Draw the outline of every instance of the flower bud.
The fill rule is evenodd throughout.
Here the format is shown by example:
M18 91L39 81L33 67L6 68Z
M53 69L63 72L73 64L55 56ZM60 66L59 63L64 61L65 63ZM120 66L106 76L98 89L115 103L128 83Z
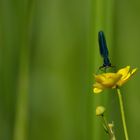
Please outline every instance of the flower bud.
M96 107L96 116L102 116L104 114L105 110L106 110L104 106L100 106Z
M111 130L112 130L114 126L113 122L111 123L108 124L108 125Z

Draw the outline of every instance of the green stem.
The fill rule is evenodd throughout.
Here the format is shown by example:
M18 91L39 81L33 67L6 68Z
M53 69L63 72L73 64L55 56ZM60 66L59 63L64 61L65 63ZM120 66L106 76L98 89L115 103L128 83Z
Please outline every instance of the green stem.
M106 119L104 115L102 115L102 117L105 127L106 127L109 134L111 137L111 132Z
M116 140L114 133L109 126L107 121L104 115L101 116L103 120L103 122L107 130L110 137L110 140Z
M116 138L112 127L110 127L110 130L112 135L111 136L111 140L116 140Z
M126 123L124 111L123 101L121 93L119 88L117 88L118 97L119 97L120 108L122 120L123 126L125 137L126 140L129 140L128 135Z

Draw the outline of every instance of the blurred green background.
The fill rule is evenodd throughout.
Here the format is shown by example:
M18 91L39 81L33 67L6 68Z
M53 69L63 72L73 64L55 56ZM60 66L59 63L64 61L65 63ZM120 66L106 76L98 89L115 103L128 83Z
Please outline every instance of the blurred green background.
M105 32L112 64L119 68L128 65L140 68L139 55L140 57L140 0L127 1L125 0L39 0L0 0L0 139L3 140L109 140L103 129L100 121L95 115L95 109L97 105L104 105L107 109L108 120L111 122L113 119L115 126L115 131L117 139L122 140L124 139L119 110L118 99L116 93L107 93L96 95L92 94L93 75L102 64L102 60L99 54L97 36L98 31L102 30ZM131 81L130 81L122 88L123 96L125 101L126 117L130 139L136 140L139 138L140 122L140 113L139 108L140 104L139 83L139 71Z

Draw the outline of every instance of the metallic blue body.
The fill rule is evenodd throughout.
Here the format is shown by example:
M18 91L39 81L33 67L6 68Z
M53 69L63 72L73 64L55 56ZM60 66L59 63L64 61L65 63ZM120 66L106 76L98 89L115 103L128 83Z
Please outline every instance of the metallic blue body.
M106 42L105 37L103 31L100 31L98 34L99 47L101 56L103 57L103 66L101 66L101 68L104 67L111 67L111 64L109 58L109 54Z

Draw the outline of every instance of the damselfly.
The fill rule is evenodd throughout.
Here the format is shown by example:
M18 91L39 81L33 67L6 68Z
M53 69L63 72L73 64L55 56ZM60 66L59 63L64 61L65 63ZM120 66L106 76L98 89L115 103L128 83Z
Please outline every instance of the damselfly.
M99 67L101 68L99 69L104 68L105 68L105 69L109 67L112 67L109 57L109 54L106 42L105 36L103 32L104 31L100 31L98 34L99 47L100 53L103 59L103 65Z

